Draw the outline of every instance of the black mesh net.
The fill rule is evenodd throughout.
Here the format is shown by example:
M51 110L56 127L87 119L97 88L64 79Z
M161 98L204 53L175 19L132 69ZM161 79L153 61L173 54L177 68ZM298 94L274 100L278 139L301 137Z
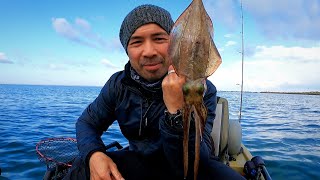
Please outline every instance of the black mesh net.
M78 156L79 152L77 148L76 141L75 139L71 138L50 138L52 139L48 139L40 141L36 146L36 148L40 161L44 162L47 166L47 167L51 169L56 167L59 166L63 166L70 167L75 158Z

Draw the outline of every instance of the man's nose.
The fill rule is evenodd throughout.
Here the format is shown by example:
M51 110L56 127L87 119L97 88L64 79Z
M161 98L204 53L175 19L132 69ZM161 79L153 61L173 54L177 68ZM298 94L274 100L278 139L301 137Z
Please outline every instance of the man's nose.
M151 57L155 56L157 52L155 46L155 44L151 41L146 41L145 44L143 51L143 56L147 57Z

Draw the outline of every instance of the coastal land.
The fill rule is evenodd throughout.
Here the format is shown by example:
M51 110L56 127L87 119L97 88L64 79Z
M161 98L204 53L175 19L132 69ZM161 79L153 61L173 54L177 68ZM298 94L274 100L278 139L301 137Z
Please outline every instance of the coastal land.
M268 91L264 91L259 93L267 93L282 94L294 94L309 95L320 95L320 91L316 91L304 92L278 92Z

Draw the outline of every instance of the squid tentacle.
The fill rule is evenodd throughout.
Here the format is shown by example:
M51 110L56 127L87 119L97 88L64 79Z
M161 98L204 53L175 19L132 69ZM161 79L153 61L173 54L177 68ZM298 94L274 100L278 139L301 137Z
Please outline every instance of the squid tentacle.
M202 134L204 130L204 127L206 119L207 114L205 106L204 106L202 102L201 104L193 105L194 109L195 119L196 136L195 143L195 151L194 170L194 179L197 179L198 170L200 158L200 143L202 140Z
M201 134L200 124L201 124L199 115L196 107L193 104L194 109L195 109L194 113L195 127L195 151L194 168L194 179L197 179L198 170L200 157L200 138Z
M200 131L201 141L202 139L202 134L204 130L206 120L207 116L207 109L203 103L196 105L195 108L198 114L200 123Z
M183 150L184 168L184 179L186 179L188 170L188 151L189 133L190 122L191 110L191 106L187 105L185 105L183 109L183 126L184 130L183 141Z

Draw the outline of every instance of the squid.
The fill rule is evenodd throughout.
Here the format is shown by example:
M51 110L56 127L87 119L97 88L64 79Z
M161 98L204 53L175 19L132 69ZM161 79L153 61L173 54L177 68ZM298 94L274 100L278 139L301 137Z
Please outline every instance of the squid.
M206 86L205 82L207 78L213 74L222 62L220 55L213 40L213 25L211 20L204 7L202 0L193 0L176 21L170 33L170 41L168 50L169 58L178 76L183 76L186 78L186 82L182 88L184 100L184 104L182 109L183 125L183 160L184 178L186 179L188 172L188 161L189 133L191 119L194 119L195 129L195 147L194 170L194 179L197 179L200 156L200 142L202 139L202 135L206 121L207 115L207 110L203 102Z

